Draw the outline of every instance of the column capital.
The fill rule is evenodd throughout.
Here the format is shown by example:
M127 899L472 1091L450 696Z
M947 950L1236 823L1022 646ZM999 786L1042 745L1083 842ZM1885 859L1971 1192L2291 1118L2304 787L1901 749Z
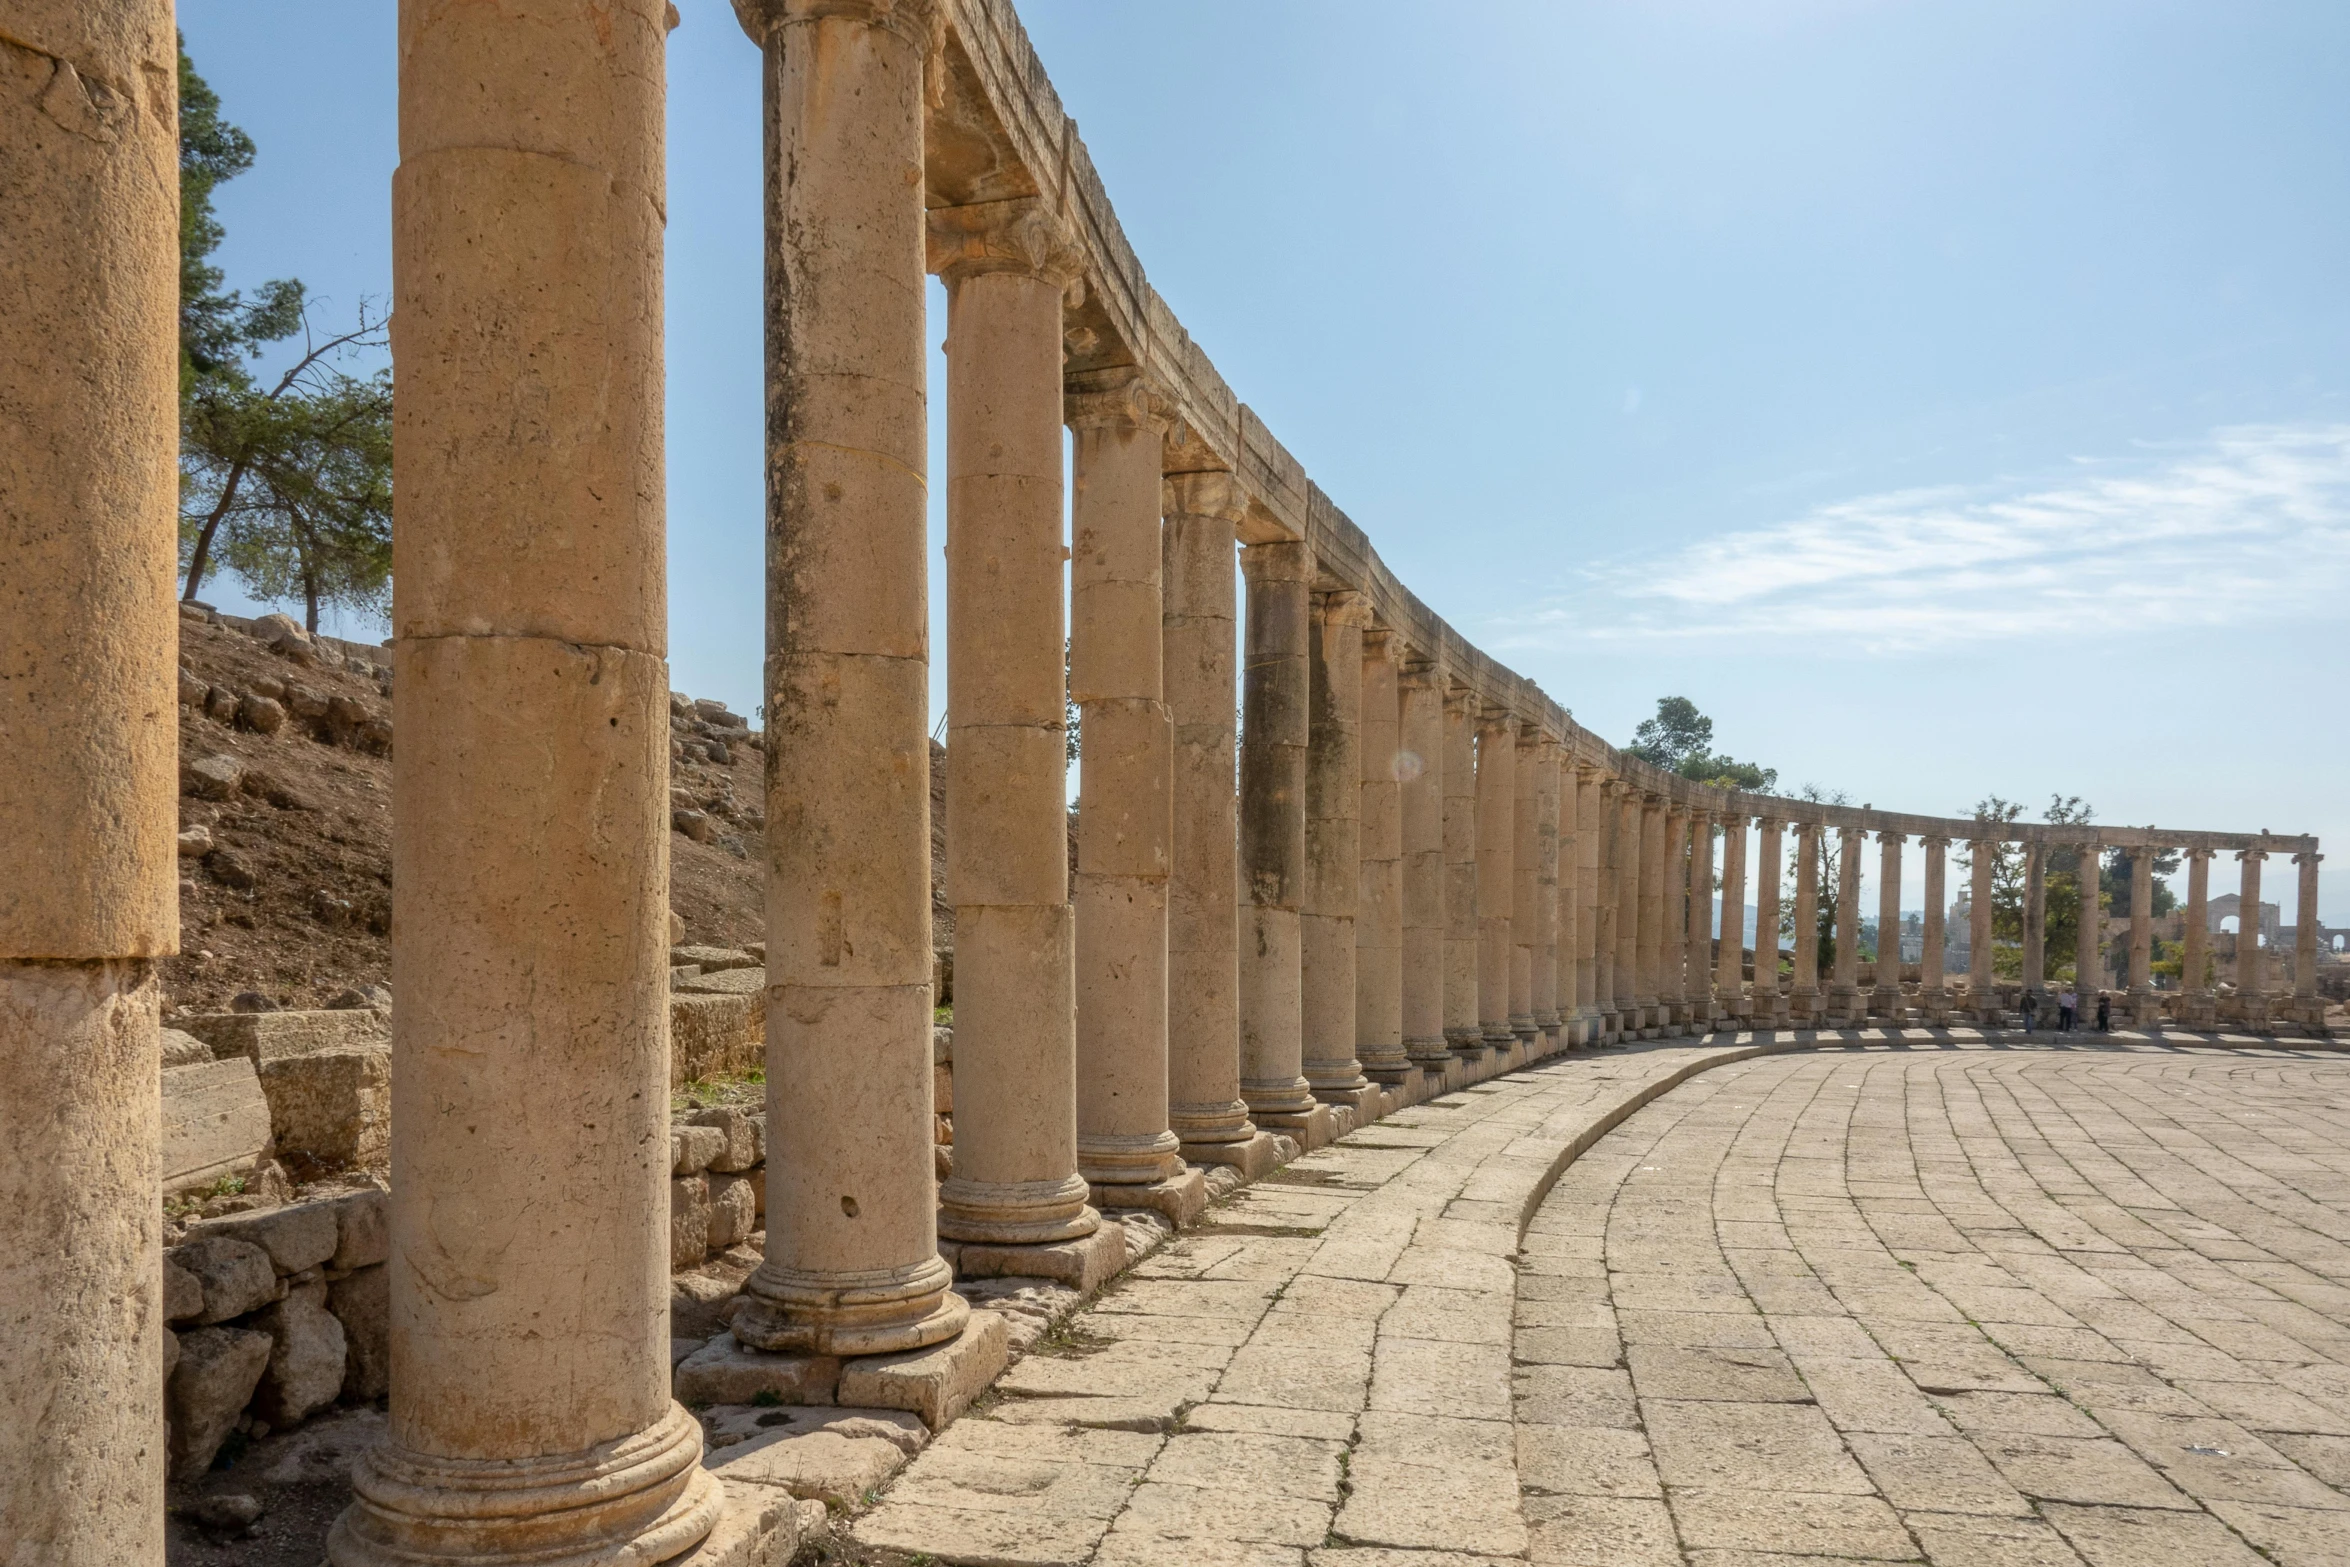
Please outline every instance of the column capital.
M1364 593L1351 589L1335 589L1318 593L1317 615L1326 624L1369 629L1373 618L1369 599Z
M2265 849L2246 849L2237 852L2234 857L2238 862L2251 862L2256 863L2264 860L2270 856Z
M2181 851L2186 859L2194 861L2207 861L2213 858L2217 851L2207 847L2192 847Z
M1373 621L1364 625L1362 649L1365 662L1381 662L1395 665L1399 672L1398 679L1405 678L1403 671L1408 650L1400 635L1391 628Z
M2312 865L2322 862L2324 855L2317 851L2311 850L2295 853L2292 857L2292 862L2297 865L2308 864Z
M1075 227L1042 196L1027 196L930 210L927 216L927 268L953 285L965 278L994 272L1034 276L1065 287L1081 275L1084 255Z
M1920 834L1919 841L1921 847L1933 849L1945 849L1952 840L1949 835L1936 833Z
M1448 672L1444 695L1444 704L1448 713L1455 714L1471 719L1477 717L1479 700L1477 693L1467 685L1450 681Z
M1063 400L1064 421L1071 429L1100 428L1125 428L1163 437L1176 416L1173 402L1156 389L1139 369L1127 366L1102 371L1082 372L1066 381Z
M1520 720L1505 708L1488 707L1481 710L1477 716L1480 732L1507 732L1514 738L1520 726Z
M1882 829L1877 833L1878 841L1882 844L1905 844L1909 835L1905 833Z
M1248 545L1240 550L1239 557L1243 574L1251 581L1301 581L1310 584L1314 571L1314 562L1310 546L1301 541L1279 541Z
M1249 504L1249 496L1238 476L1225 470L1201 470L1164 474L1162 480L1162 509L1166 514L1208 517L1223 521L1236 528L1245 517Z
M938 0L733 0L733 9L747 36L763 46L771 33L794 21L837 19L887 28L929 50L941 34L945 11Z

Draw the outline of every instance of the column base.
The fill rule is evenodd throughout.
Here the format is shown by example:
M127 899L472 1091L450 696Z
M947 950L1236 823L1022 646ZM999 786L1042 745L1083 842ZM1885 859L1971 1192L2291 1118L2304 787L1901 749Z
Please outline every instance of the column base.
M1155 1211L1179 1229L1192 1224L1205 1209L1207 1197L1204 1171L1185 1167L1179 1174L1146 1184L1094 1184L1091 1198L1097 1209L1132 1208Z
M941 1239L995 1246L1048 1246L1077 1241L1093 1233L1100 1220L1087 1201L1088 1183L1074 1172L1063 1179L999 1183L952 1175L940 1184L938 1230Z
M854 1359L843 1364L837 1399L847 1407L895 1409L917 1414L934 1434L953 1422L1003 1371L1009 1359L1009 1336L1004 1317L995 1311L973 1311L968 1328L951 1341L908 1354Z
M1245 1141L1256 1134L1246 1101L1236 1098L1225 1102L1175 1103L1170 1105L1168 1125L1177 1137L1187 1159L1199 1160L1190 1150L1197 1146L1236 1141Z
M2189 992L2179 995L2174 1010L2174 1021L2183 1028L2208 1031L2217 1026L2217 998L2209 992Z
M1301 1152L1309 1152L1329 1144L1339 1135L1332 1107L1317 1102L1309 1109L1291 1112L1259 1113L1256 1118L1261 1129L1289 1137L1298 1143Z
M1363 1058L1361 1062L1362 1073L1375 1083L1391 1087L1404 1082L1416 1069L1416 1064L1410 1056L1400 1052L1390 1057Z
M1078 1175L1092 1186L1138 1184L1175 1178L1184 1166L1177 1134L1170 1130L1147 1136L1080 1135L1077 1152Z
M1126 1264L1125 1230L1113 1221L1097 1221L1098 1228L1084 1237L1048 1244L996 1244L940 1240L940 1253L961 1278L1040 1277L1063 1283L1083 1293L1094 1289L1121 1270Z
M725 1506L725 1488L703 1468L700 1422L673 1401L665 1415L646 1430L579 1452L505 1460L457 1460L410 1452L387 1439L362 1454L351 1471L356 1498L330 1530L326 1554L333 1567L409 1567L441 1560L483 1567L647 1567L683 1555L710 1536Z
M1278 1154L1272 1133L1255 1129L1251 1136L1240 1140L1183 1144L1183 1152L1186 1159L1197 1165L1222 1165L1236 1169L1245 1180L1252 1181L1273 1169L1278 1164Z
M1905 1017L1907 1008L1903 994L1897 989L1878 988L1869 993L1868 1006L1870 1014L1897 1021Z
M951 1292L952 1272L936 1255L908 1267L847 1274L796 1272L766 1260L745 1283L746 1302L734 1319L734 1334L745 1344L777 1354L840 1356L898 1353L937 1343L960 1333L969 1314L968 1304Z
M1380 1087L1376 1084L1365 1082L1357 1086L1345 1088L1314 1088L1314 1095L1322 1104L1350 1109L1354 1114L1356 1125L1361 1125L1378 1113L1381 1104Z

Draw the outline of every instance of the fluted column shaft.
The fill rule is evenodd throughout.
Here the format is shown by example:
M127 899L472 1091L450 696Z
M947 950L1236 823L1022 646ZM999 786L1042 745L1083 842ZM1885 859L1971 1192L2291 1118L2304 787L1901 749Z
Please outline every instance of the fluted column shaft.
M1051 1245L1092 1234L1099 1225L1077 1162L1074 924L1067 863L1063 517L1063 296L1078 267L1072 235L1042 197L935 210L931 215L933 262L947 282L948 895L956 910L955 1166L941 1189L940 1233L953 1241L1003 1245Z
M1835 890L1833 979L1830 995L1830 1015L1840 1024L1858 1023L1861 1011L1857 982L1861 857L1865 834L1860 828L1839 827L1838 882Z
M1162 540L1164 689L1173 729L1171 855L1168 891L1168 1021L1169 1121L1189 1156L1206 1161L1258 1135L1240 1091L1235 692L1237 572L1235 530L1246 504L1234 477L1222 472L1189 472L1166 476Z
M1563 1021L1560 999L1560 953L1561 749L1557 741L1544 737L1537 756L1536 887L1536 928L1532 949L1534 1015L1536 1027L1544 1033L1546 1049L1565 1043L1559 1032Z
M1306 781L1309 717L1312 555L1302 542L1254 544L1241 553L1248 587L1241 760L1240 843L1241 878L1240 1011L1243 1096L1260 1126L1286 1131L1301 1127L1316 1103L1302 1071L1302 972L1300 906L1305 883Z
M334 1563L667 1559L710 1531L723 1495L702 1466L699 1424L671 1399L668 1350L667 709L661 322L664 4L634 0L593 16L566 7L452 8L411 2L399 7L400 163L392 184L400 527L395 537L394 989L389 1291L391 1408L384 1436L353 1467L355 1498L327 1542ZM920 540L919 329L886 340L913 436L911 480L864 491L881 520L906 504ZM892 41L872 81L886 133L893 66L918 79L921 44ZM904 275L919 296L920 213L910 202L894 216ZM923 1206L876 1224L926 1232ZM909 928L927 979L926 906ZM769 450L770 473L798 455L779 442ZM867 453L897 429L858 429Z
M1784 824L1776 818L1764 817L1758 823L1755 886L1757 908L1754 953L1754 996L1751 1014L1755 1028L1775 1026L1788 1020L1787 999L1780 980L1780 910L1783 883L1782 854Z
M1451 1054L1446 1038L1447 913L1446 816L1447 720L1442 671L1431 665L1408 666L1400 681L1402 744L1400 799L1403 842L1402 1025L1406 1054L1425 1071L1440 1071Z
M1539 931L1540 782L1538 772L1540 739L1530 724L1523 726L1515 751L1510 916L1510 945L1507 1011L1509 1026L1521 1050L1531 1049L1537 1033L1534 1002L1534 950Z
M1511 917L1513 896L1517 762L1516 721L1504 713L1486 713L1478 728L1476 805L1479 1020L1482 1042L1490 1050L1506 1051L1514 1041L1510 1018Z
M1743 813L1732 813L1721 818L1723 832L1719 902L1719 940L1715 968L1715 988L1721 1011L1733 1023L1754 1016L1744 988L1746 842L1748 819ZM1763 981L1762 940L1758 935L1755 945L1757 994Z
M1445 735L1443 766L1446 895L1445 1035L1455 1054L1474 1059L1482 1050L1479 1004L1478 882L1479 876L1475 712L1476 696L1463 686L1447 690L1444 707Z
M1362 637L1370 612L1361 594L1342 591L1317 595L1309 641L1309 744L1306 759L1306 844L1301 906L1302 1069L1316 1097L1331 1103L1361 1104L1369 1085L1356 1054L1357 917L1360 864Z
M175 651L178 132L173 7L164 0L15 0L0 21L0 214L0 777L0 1100L8 1130L0 1140L0 1560L44 1567L159 1567L164 1559L165 1458L157 959L177 952Z
M1898 1019L1903 1007L1901 980L1900 899L1905 835L1888 831L1879 833L1880 861L1877 957L1871 1009L1881 1016Z
M1969 1000L1978 1022L1990 1023L1997 1012L1994 958L1995 927L1993 921L1994 877L2000 846L1995 840L1979 839L1970 842L1971 871L1969 925L1970 929Z
M1385 1084L1399 1084L1413 1073L1403 1038L1403 845L1400 767L1402 744L1397 639L1388 630L1372 628L1363 632L1360 804L1361 840L1356 923L1356 1053L1366 1076Z
M1798 825L1796 892L1790 1004L1790 1017L1801 1026L1818 1027L1821 1017L1819 989L1818 912L1821 862L1820 851L1821 824L1807 821Z
M1163 1180L1183 1169L1178 1135L1170 1128L1168 1058L1168 882L1172 848L1172 724L1165 704L1161 444L1168 420L1138 376L1124 372L1069 387L1064 410L1074 433L1070 605L1069 697L1079 706L1081 754L1077 862L1073 887L1079 1173L1095 1186L1137 1186Z

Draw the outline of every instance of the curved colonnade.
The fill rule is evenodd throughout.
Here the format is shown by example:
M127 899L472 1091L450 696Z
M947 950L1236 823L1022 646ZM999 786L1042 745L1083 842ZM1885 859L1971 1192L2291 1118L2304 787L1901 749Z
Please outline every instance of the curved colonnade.
M734 0L764 59L767 237L770 1227L737 1336L770 1352L858 1358L969 1342L957 1272L1099 1281L1124 1255L1105 1207L1197 1213L1203 1163L1268 1168L1277 1131L1309 1147L1385 1110L1580 1043L1994 1005L1983 888L1966 990L1939 973L1942 848L1953 839L2077 844L2085 831L1917 818L1709 790L1616 751L1426 608L1226 384L1150 286L1007 0ZM331 1547L335 1562L643 1562L725 1550L722 1495L665 1375L664 1139L667 839L660 321L664 0L456 7L401 6L401 166L393 184L399 463L392 1416ZM31 1133L0 1153L3 1534L62 1564L161 1560L160 1276L154 1202L157 958L173 950L172 25L166 0L21 0L12 10L0 188L57 223L11 225L0 245L11 397L0 515L10 568L0 734L16 735L0 831L33 852L0 887L0 1086ZM924 273L948 285L949 894L957 913L954 1167L934 1181L930 1047ZM1718 828L1723 905L1742 925L1749 822L1762 929L1773 929L1783 836L1844 835L1841 885L1798 879L1796 984L1746 983L1736 941L1711 944ZM1856 983L1860 835L1882 838L1890 919L1907 837L1926 852L1928 940L1918 994ZM2209 854L2236 852L2252 908L2265 855L2298 857L2305 947L2314 934L2316 844L2305 838L2096 829L2096 843L2187 848L2200 901ZM1063 694L1082 706L1086 756L1074 879L1065 853ZM2147 858L2139 856L2128 966L2132 995L2147 998ZM1837 967L1817 984L1812 912L1836 899ZM1073 547L1063 550L1063 426L1076 433ZM2247 1023L2267 1007L2255 972L2233 1002ZM2313 1005L2311 950L2285 1012Z

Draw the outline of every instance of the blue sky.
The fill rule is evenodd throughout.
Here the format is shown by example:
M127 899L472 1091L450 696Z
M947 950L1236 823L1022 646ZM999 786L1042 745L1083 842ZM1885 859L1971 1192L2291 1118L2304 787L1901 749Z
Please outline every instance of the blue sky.
M1873 3L1869 0L1501 0L1452 13L1386 0L1024 0L1020 10L1156 284L1231 381L1428 602L1619 742L1665 693L1694 698L1727 751L1883 806L1960 813L1982 796L2083 795L2106 821L2350 835L2350 699L2350 6L2312 2ZM757 69L724 0L685 0L671 55L669 309L672 660L678 688L754 705L761 648ZM262 149L258 169L221 193L232 282L298 274L337 311L388 291L388 178L396 156L391 1L182 0L182 25L199 66ZM2323 904L2350 924L2350 861L2336 861Z

